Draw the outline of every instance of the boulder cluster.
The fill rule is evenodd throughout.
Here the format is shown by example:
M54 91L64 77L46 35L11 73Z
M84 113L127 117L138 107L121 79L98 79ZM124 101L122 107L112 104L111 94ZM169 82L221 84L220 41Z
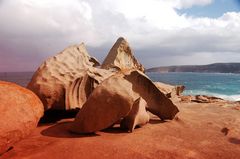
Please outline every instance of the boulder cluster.
M144 73L144 67L137 60L134 56L132 51L127 41L123 38L119 38L109 52L102 65L93 57L88 54L84 44L76 45L69 47L58 54L46 60L38 69L33 76L27 88L33 91L40 98L43 103L45 110L54 109L62 110L79 109L77 116L71 126L70 131L77 133L90 133L102 130L120 122L120 126L132 132L136 126L141 126L149 122L150 117L147 111L157 116L163 120L169 120L173 119L179 110L173 103Z
M40 119L47 110L79 110L75 118L70 127L70 131L76 133L92 133L112 126L117 123L124 129L132 132L136 126L142 126L150 121L149 112L157 116L163 120L172 120L179 111L170 98L181 91L181 87L176 87L152 82L144 73L144 67L137 61L127 41L123 38L119 38L114 45L101 65L95 58L90 56L87 51L84 44L70 46L56 55L48 59L37 69L27 87L27 89L12 83L4 82L0 82L0 155L10 149L13 144L30 134L36 127Z

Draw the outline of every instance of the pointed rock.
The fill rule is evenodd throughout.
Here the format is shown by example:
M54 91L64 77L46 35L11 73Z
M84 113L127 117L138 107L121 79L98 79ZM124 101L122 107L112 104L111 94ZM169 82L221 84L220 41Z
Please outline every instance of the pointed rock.
M143 72L144 72L144 68L137 60L134 56L132 51L128 43L124 38L120 37L113 46L105 59L101 67L101 68L106 69L115 69L119 70L132 69L137 69Z
M86 73L86 72L96 76L101 76L97 77L99 81L103 78L101 73L106 71L104 70L98 71L99 69L93 67L99 64L96 59L92 57L88 54L84 44L83 44L71 46L54 56L46 60L38 69L34 74L30 82L27 87L35 93L36 93L43 103L46 110L51 108L52 109L61 109L63 110L78 107L74 102L74 106L70 106L71 102L65 101L65 97L69 92L73 91L73 94L78 94L76 88L72 83L77 84L79 87L81 83L81 88L91 88L88 86L84 86L80 79L77 83L76 80L83 77ZM79 97L69 97L69 99L77 98ZM99 73L93 73L91 72L101 72ZM74 90L67 90L71 88ZM84 83L88 85L88 82ZM87 90L88 93L91 90ZM106 73L102 73L105 75Z
M122 120L120 125L122 129L123 128L127 128L132 133L136 126L142 126L148 123L150 118L149 115L146 110L147 103L146 102L143 98L140 97L135 101L129 114Z

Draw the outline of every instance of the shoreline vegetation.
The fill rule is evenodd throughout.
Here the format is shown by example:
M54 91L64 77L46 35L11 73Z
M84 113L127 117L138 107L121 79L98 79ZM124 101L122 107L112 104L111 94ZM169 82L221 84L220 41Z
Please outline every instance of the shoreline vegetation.
M164 158L210 159L214 158L223 159L237 159L240 154L240 102L234 102L215 97L203 95L187 96L182 94L185 88L183 85L172 85L152 81L145 73L143 65L136 60L127 41L123 38L119 38L113 46L102 64L88 54L84 44L70 46L61 52L43 62L34 74L25 88L9 82L0 82L0 155L1 159L42 158L60 159L73 158Z

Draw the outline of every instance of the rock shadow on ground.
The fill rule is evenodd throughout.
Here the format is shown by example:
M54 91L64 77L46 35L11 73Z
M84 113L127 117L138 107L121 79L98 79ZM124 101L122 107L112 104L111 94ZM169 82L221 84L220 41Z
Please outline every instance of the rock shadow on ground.
M71 126L72 121L68 121L64 122L58 123L45 129L41 131L41 134L44 136L59 138L75 138L90 137L94 137L99 136L99 135L95 133L85 134L79 134L73 133L69 131L69 127Z

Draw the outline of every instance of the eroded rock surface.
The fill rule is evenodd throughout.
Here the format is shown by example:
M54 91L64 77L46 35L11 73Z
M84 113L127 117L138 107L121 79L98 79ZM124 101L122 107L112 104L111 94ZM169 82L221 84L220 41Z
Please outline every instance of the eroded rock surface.
M144 68L137 60L134 56L132 51L128 43L125 39L121 37L121 38L118 39L111 49L104 61L101 67L101 68L106 69L120 70L133 69L137 69L144 72Z
M166 97L153 83L152 81L141 72L137 70L131 70L124 72L119 72L105 80L96 87L78 114L74 122L71 131L79 133L87 133L99 131L112 125L123 118L125 118L130 113L130 117L132 117L134 113L137 118L135 122L131 123L127 122L127 127L132 131L136 125L146 123L147 119L144 109L142 105L146 106L146 109L160 118L164 120L167 119L173 119L178 112L178 108L173 104L171 100ZM148 103L144 104L141 102L136 104L132 110L133 103L141 97ZM135 120L133 118L131 122ZM132 111L132 115L130 112Z
M131 89L133 85L117 74L105 80L99 85L95 88L93 92L90 96L87 101L77 115L71 127L71 131L77 133L89 133L98 131L106 128L112 125L122 118L123 118L129 113L136 98Z
M83 44L71 46L54 56L46 60L38 69L33 76L30 82L27 87L38 95L45 107L45 110L52 108L53 109L63 109L61 110L76 108L81 108L87 97L91 93L92 89L92 82L95 80L99 82L111 74L108 70L103 70L93 67L99 65L96 59L92 57L88 54L84 44ZM68 95L79 95L82 97L74 97ZM83 78L88 75L88 79ZM75 90L80 88L82 90ZM80 101L77 100L80 99Z
M172 101L165 96L155 85L146 75L141 72L137 70L132 70L134 71L129 71L125 72L125 79L133 84L132 90L135 92L147 102L147 110L156 115L163 120L173 119L178 112L179 112L178 108L174 105Z
M37 124L44 111L42 103L38 97L32 92L22 87L12 83L0 81L0 114L1 112L0 119L0 156L4 152L8 150L13 144L25 137L29 135L37 126Z

